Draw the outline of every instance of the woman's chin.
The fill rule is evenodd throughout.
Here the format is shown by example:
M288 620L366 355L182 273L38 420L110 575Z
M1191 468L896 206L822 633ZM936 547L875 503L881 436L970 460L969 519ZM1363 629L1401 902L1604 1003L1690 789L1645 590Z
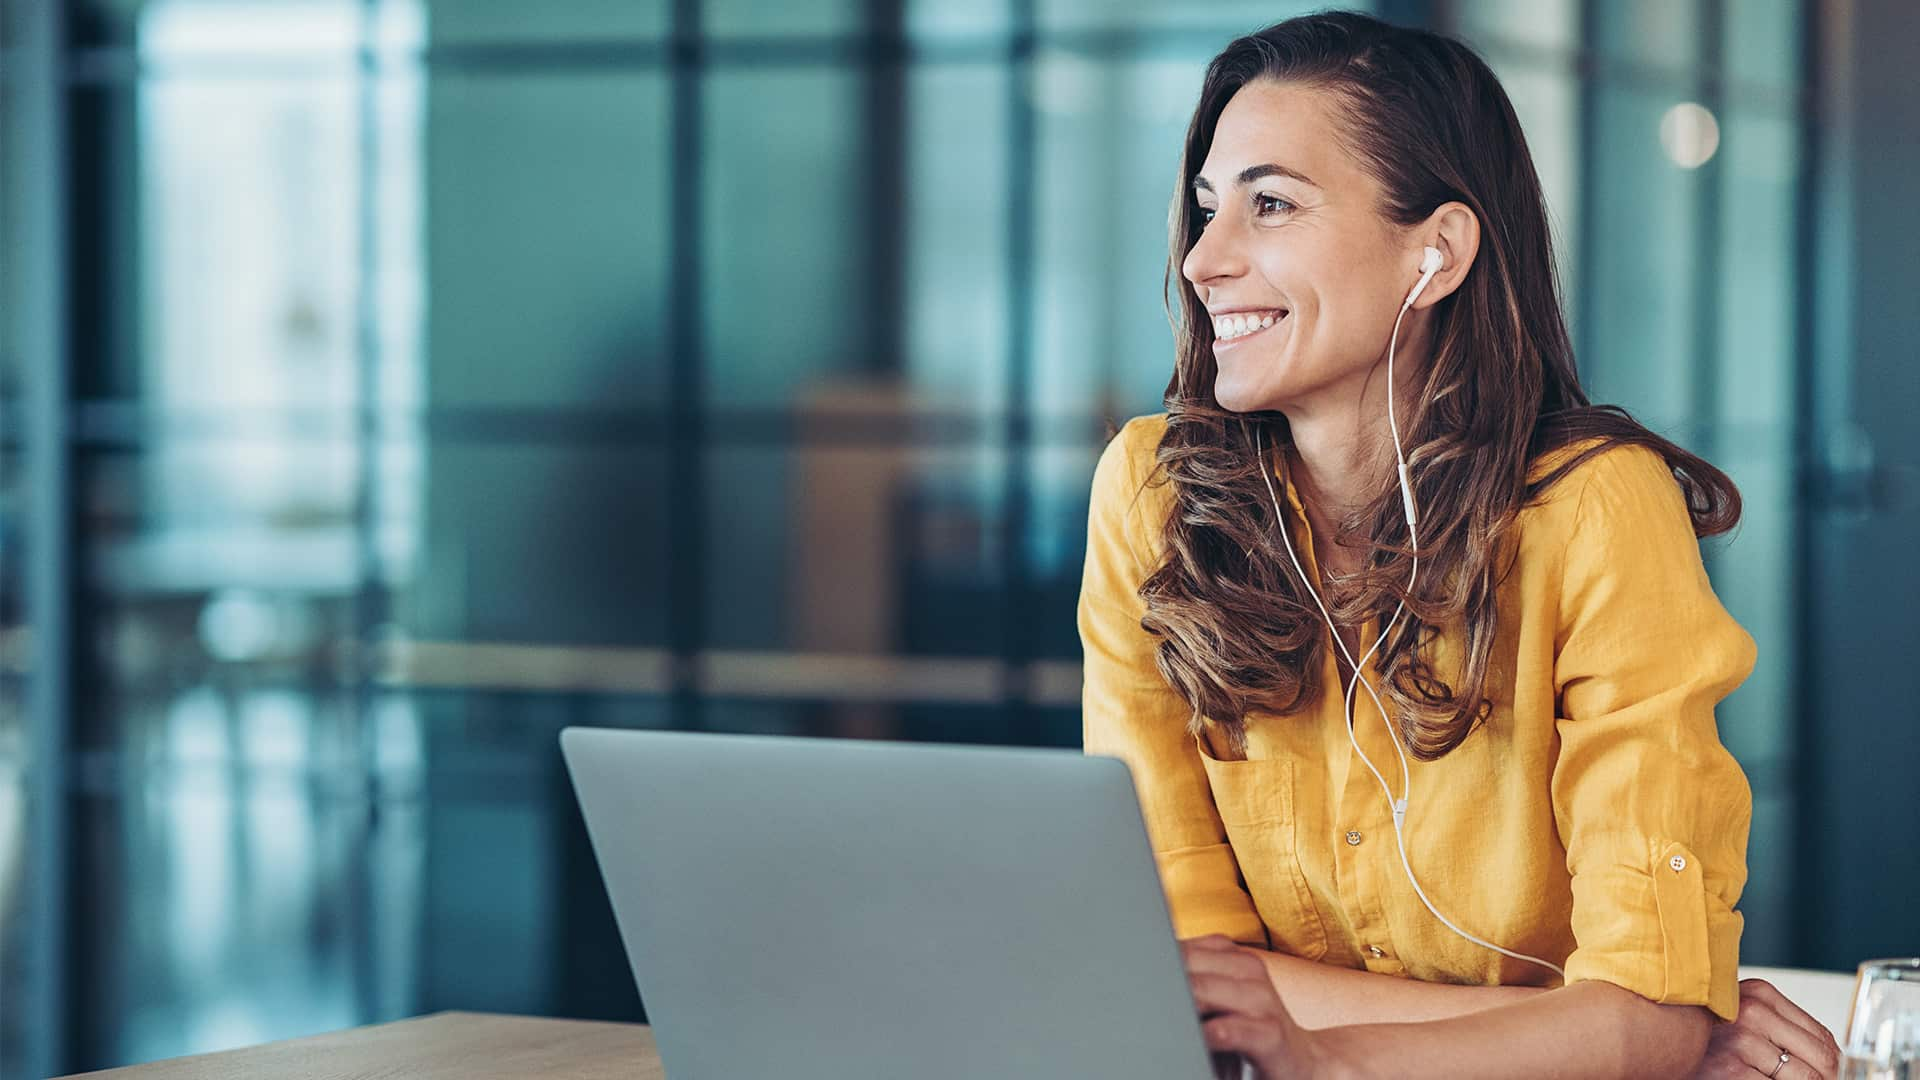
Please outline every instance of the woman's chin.
M1246 413L1259 411L1272 407L1263 400L1256 387L1243 380L1220 375L1215 378L1215 400L1221 409L1235 413Z

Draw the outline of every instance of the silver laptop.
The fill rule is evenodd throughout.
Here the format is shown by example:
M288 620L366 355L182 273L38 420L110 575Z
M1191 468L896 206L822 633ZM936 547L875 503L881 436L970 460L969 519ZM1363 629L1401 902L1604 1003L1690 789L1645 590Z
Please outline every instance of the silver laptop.
M1063 750L964 747L840 740L568 728L561 735L562 748L667 1075L674 1080L844 1080L1080 1077L1142 1080L1213 1077L1130 776L1122 761Z

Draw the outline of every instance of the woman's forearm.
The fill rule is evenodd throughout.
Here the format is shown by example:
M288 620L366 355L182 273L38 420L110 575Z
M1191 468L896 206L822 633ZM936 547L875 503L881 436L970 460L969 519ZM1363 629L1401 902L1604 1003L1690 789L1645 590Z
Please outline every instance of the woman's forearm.
M1652 1078L1688 1076L1699 1065L1707 1045L1712 1019L1703 1006L1657 1005L1610 983L1587 981L1534 994L1529 999L1443 1020L1403 1023L1379 1023L1330 1028L1312 1033L1329 1061L1336 1063L1329 1074L1353 1080L1377 1077L1469 1077L1486 1080L1508 1077Z
M1312 1029L1356 1024L1442 1020L1525 1001L1547 991L1543 988L1518 986L1493 987L1434 983L1323 964L1285 954L1260 950L1260 955L1287 1010L1300 1025Z

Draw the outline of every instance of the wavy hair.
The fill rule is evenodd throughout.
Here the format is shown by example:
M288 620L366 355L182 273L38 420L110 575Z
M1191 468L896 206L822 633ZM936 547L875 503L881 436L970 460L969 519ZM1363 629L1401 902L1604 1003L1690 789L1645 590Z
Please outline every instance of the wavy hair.
M1213 324L1180 270L1200 231L1190 188L1229 98L1252 80L1272 80L1328 92L1342 144L1383 189L1379 213L1401 226L1416 225L1449 200L1469 206L1481 224L1481 250L1461 286L1432 306L1432 356L1418 374L1418 404L1401 423L1413 487L1421 509L1419 582L1410 594L1405 588L1412 551L1395 478L1382 471L1376 495L1339 523L1335 540L1368 550L1361 571L1328 579L1324 595L1337 623L1354 626L1371 613L1383 627L1401 600L1407 608L1374 661L1404 744L1420 760L1435 760L1457 747L1492 710L1485 691L1496 628L1496 588L1512 563L1503 557L1517 513L1586 459L1618 444L1636 444L1658 451L1681 486L1697 536L1730 530L1741 514L1738 491L1719 469L1639 424L1623 408L1591 405L1579 381L1562 309L1543 194L1518 119L1496 76L1471 49L1450 37L1338 12L1298 17L1236 39L1210 62L1190 124L1170 216L1170 257L1164 282L1178 355L1163 402L1169 416L1151 481L1171 484L1174 504L1164 524L1164 558L1140 588L1161 674L1192 707L1191 730L1199 735L1210 722L1242 753L1250 712L1290 713L1317 695L1326 631L1297 570L1279 551L1275 513L1252 439L1257 427L1269 449L1291 446L1286 418L1278 412L1229 413L1214 398ZM1428 647L1445 626L1464 636L1459 671L1436 671ZM1531 484L1528 464L1543 453L1588 439L1598 439Z

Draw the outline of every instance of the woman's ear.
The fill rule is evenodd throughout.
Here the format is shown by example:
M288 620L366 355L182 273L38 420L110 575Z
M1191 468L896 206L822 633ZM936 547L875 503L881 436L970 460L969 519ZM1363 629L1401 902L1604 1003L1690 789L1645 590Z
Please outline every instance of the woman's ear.
M1415 309L1425 309L1455 291L1464 280L1477 255L1480 232L1477 216L1464 203L1454 201L1441 204L1416 232L1416 236L1424 237L1424 244L1437 248L1442 253L1442 268L1428 284L1414 304Z

